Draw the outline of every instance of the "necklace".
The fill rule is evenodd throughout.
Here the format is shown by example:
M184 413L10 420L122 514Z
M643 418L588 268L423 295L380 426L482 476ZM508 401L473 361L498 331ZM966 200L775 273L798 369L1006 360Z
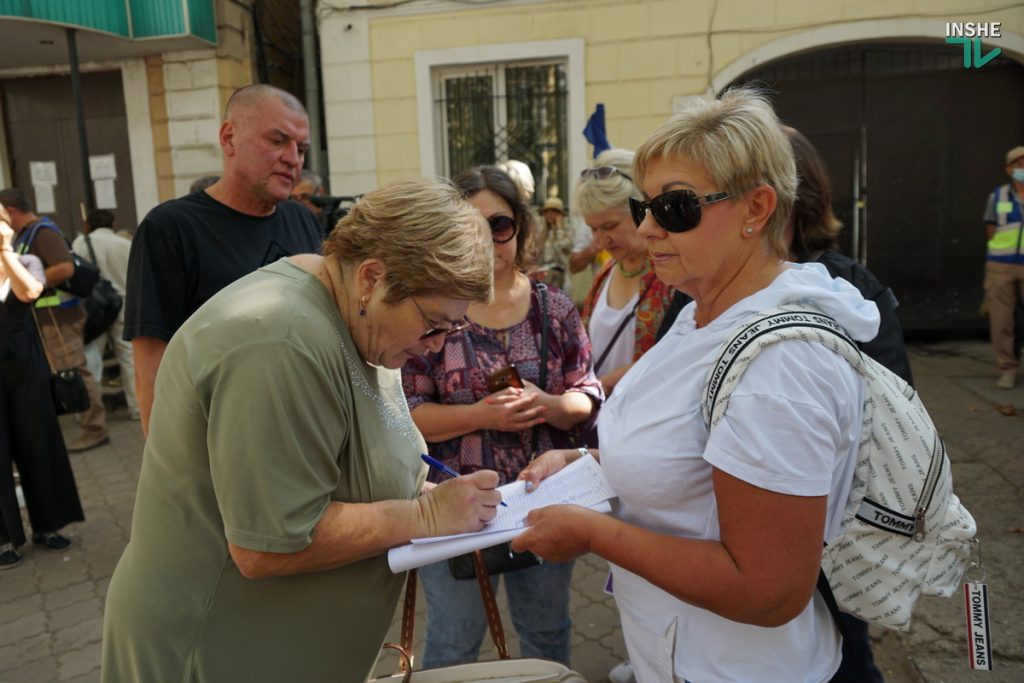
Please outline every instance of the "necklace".
M650 272L651 264L650 266L650 261L645 259L643 265L635 271L626 271L623 265L623 261L617 261L616 264L620 272L625 278L629 279L645 275Z

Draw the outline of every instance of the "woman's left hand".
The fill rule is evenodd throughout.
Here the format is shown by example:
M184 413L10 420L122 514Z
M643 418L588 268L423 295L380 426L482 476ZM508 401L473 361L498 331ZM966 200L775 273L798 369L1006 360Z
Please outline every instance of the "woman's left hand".
M531 382L524 379L524 393L537 395L536 404L545 407L545 421L552 426L563 431L569 430L588 417L593 409L593 403L589 397L579 391L570 391L557 395L547 393Z
M511 546L514 551L519 552L528 550L538 555L547 561L558 562L566 562L591 551L591 531L593 523L604 516L600 513L577 505L553 505L531 511L527 518L527 529L512 541Z

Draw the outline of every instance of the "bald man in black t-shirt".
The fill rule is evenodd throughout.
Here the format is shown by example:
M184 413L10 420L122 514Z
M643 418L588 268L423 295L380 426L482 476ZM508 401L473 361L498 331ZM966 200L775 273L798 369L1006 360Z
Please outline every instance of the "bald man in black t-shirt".
M293 95L268 85L253 85L240 89L229 99L219 135L225 168L220 180L206 189L161 204L148 213L134 236L128 272L124 339L132 341L138 399L143 429L147 436L157 371L168 341L187 318L219 290L243 276L282 257L320 251L321 232L313 216L298 204L286 202L301 172L309 143L309 119L303 106Z

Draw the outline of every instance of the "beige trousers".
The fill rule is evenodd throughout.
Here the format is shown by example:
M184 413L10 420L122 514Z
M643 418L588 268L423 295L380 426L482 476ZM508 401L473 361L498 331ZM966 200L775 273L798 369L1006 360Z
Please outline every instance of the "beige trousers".
M1024 298L1024 264L1010 264L986 261L984 286L989 317L991 338L997 368L1002 371L1017 369L1019 364L1014 352L1014 312L1018 297Z

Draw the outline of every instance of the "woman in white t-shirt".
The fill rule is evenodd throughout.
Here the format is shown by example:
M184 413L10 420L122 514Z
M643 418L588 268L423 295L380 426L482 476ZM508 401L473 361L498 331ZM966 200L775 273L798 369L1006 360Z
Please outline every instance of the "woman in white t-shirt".
M551 506L529 514L530 528L512 544L515 550L530 549L548 560L563 561L591 551L610 561L627 650L639 683L675 681L824 683L840 663L840 635L816 587L823 543L836 535L850 487L860 428L864 385L843 358L820 345L795 341L771 345L753 360L737 385L722 421L709 434L700 412L700 395L715 358L738 324L756 312L798 300L809 301L837 320L856 341L874 338L880 321L876 306L845 281L831 279L821 264L787 264L786 228L798 185L791 148L767 99L753 90L735 89L716 100L698 101L657 130L637 151L632 174L648 201L630 201L659 279L694 297L664 338L628 371L603 407L598 425L602 469L619 498L612 516L573 506ZM574 458L586 457L586 450L554 450L538 458L521 476L533 486Z
M646 240L640 235L630 213L629 199L640 200L641 194L630 176L634 152L622 149L610 149L599 155L592 166L581 173L573 195L574 212L581 215L593 234L595 244L613 257L599 271L583 304L582 317L592 344L595 369L607 396L635 361L654 345L658 328L671 301L673 289L656 278L647 251Z

